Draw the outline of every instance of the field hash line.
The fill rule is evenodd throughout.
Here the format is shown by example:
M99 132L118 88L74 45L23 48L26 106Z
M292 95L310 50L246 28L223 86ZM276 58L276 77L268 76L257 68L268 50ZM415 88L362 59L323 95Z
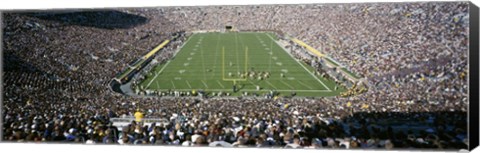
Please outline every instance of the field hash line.
M223 88L225 88L223 84L217 80L215 81Z
M186 82L186 84L190 87L188 88L192 88L187 79Z
M207 84L202 80L201 81L205 86L207 89L209 88Z
M266 79L266 83L273 87L275 90L279 89L276 87L267 80Z
M203 70L204 78L205 80L207 76L206 77L205 63L204 57L203 54L203 45L200 46L201 49L200 49L202 61L202 65L203 69L201 70Z
M314 89L313 88L309 86L298 80L296 81L300 83L298 84L300 84L310 89Z
M301 63L296 59L287 51L284 49L283 49L288 55L302 67L310 74L311 74L311 76L324 86L328 91L331 91L331 89L327 86L319 79L311 72ZM266 35L274 41L274 37L273 39L270 35L266 34ZM278 46L282 47L277 43L277 42L276 42Z
M281 82L285 85L292 89L292 90L295 89L295 88L290 85L282 80L279 81Z
M219 47L220 39L221 34L216 34L218 35L217 40L216 46L215 49L215 56L213 57L219 57L217 56L218 54L219 49L220 51ZM214 64L212 69L216 69L217 63L217 59L219 58L214 58ZM212 77L210 78L214 78L215 77L215 73L212 73Z
M247 80L253 85L255 86L258 85L254 83L250 80Z
M175 90L176 88L174 82L171 80L170 80L174 88Z

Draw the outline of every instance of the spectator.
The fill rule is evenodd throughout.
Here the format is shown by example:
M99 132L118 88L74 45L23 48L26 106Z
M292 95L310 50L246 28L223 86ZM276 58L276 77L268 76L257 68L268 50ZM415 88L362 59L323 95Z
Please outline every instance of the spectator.
M126 17L123 24L136 26L117 27L104 22L104 18L84 12L77 12L64 15L68 20L57 20L55 13L4 13L3 33L4 88L3 117L3 138L8 141L23 142L76 142L88 144L104 143L203 146L220 142L232 143L233 147L244 147L339 148L380 148L385 149L406 148L458 149L467 147L467 143L468 73L468 2L421 2L417 3L394 3L368 4L225 6L149 8L120 9L112 15ZM327 62L312 55L308 51L284 38L285 35L296 37L338 61L342 65L361 75L369 87L368 92L350 97L291 98L261 99L252 97L199 99L177 92L153 93L160 96L123 96L108 89L109 82L119 72L130 65L124 61L133 61L164 40L181 31L186 31L160 51L151 62L161 63L170 60L192 31L200 29L217 29L227 21L241 30L267 30L275 32L288 50L294 57L312 65L319 75L335 79L339 70L325 68ZM132 117L165 119L166 123L145 125L137 120L124 127L116 127L111 124L111 117ZM139 72L132 82L142 80L153 66L149 65ZM143 17L149 19L144 23L139 21ZM144 111L139 115L137 108Z

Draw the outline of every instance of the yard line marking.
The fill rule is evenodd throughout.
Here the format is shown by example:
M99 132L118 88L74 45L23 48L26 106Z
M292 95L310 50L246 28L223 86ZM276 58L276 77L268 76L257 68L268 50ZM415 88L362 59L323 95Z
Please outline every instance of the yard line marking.
M291 54L284 49L283 49L289 56L301 66L310 74L311 74L311 76L324 86L327 90L331 91L331 89L329 88L311 72L301 63L296 59L294 58L293 57ZM273 40L274 40L270 35L266 35L269 37ZM281 46L281 45L276 42L278 46L282 47Z
M222 83L217 80L216 80L219 85L223 88L225 88Z
M155 79L156 81L156 79L161 72L165 69L170 62L170 60L168 61L167 62L162 68L154 77L149 83L148 83L146 88L148 88Z
M274 88L275 90L279 89L277 88L267 80L266 79L267 84L268 84Z
M282 80L279 81L281 82L289 87L289 88L294 89L294 87L293 87L287 83Z
M221 34L216 34L218 35L217 40L216 46L215 49L214 64L212 69L215 69L216 68L218 56L217 56L220 49L219 48L220 38ZM215 73L212 73L212 77L210 78L214 78L215 77Z
M175 90L176 88L174 82L171 80L170 80L174 88Z
M159 81L155 81L157 86L156 85L157 89L161 87L160 86L158 82Z
M201 51L202 65L203 69L201 70L203 70L204 78L206 81L206 76L205 63L203 53L203 46L202 44L200 51Z
M242 39L240 36L239 40L240 38L240 42L243 47L244 45L245 50L245 72L249 71L248 70L248 58L249 60L248 56L249 58L248 53L248 46L245 46L245 44L244 44Z
M190 89L191 88L192 88L187 79L186 82Z
M207 84L202 80L200 81L205 85L207 89L209 88Z
M237 65L237 72L241 71L240 70L239 58L238 51L238 45L237 40L238 42L237 33L234 33L235 41L235 49L236 57L237 61L236 59Z
M273 45L272 47L273 43L273 39L270 44L271 44L270 47L270 51L269 66L269 72L271 72L271 66L273 53L272 49Z
M154 77L149 83L148 83L146 88L148 88L151 84L158 76L167 66L170 62L170 60L167 61L167 62L162 68ZM190 36L184 44L183 43L181 47L178 47L180 48L176 51L175 51L174 55L171 57L175 57L188 42L197 34L194 34Z
M255 85L257 84L253 83L249 78L248 80L251 84Z
M324 90L277 90L275 91L284 92L292 92L290 91L297 92L330 92L332 91ZM229 89L204 89L207 91L226 91ZM193 89L174 89L177 91L190 91ZM255 89L243 89L240 91L258 91ZM170 89L168 89L159 89L156 91L166 91Z
M298 80L296 81L300 83L298 84L300 84L310 89L314 89L313 88L309 86Z

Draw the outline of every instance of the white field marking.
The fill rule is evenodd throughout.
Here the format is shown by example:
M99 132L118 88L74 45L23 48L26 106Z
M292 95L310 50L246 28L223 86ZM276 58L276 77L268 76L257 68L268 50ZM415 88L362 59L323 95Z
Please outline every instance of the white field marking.
M223 88L225 88L222 83L217 80L216 80L219 85Z
M206 75L205 64L203 51L203 47L202 45L200 52L202 60L202 66L203 68L202 71L203 69L204 79L206 79Z
M184 63L184 66L188 66L190 64L188 63Z
M254 83L253 83L249 78L248 80L249 82L254 85L258 85Z
M171 80L170 80L174 88L175 90L176 88L174 82Z
M196 51L197 49L198 48L194 48L193 51Z
M149 83L148 83L146 88L148 88L151 84L158 76L167 66L170 62L170 59L154 77ZM184 44L188 44L188 42L197 34L194 34L190 36L185 43L183 43L181 47L176 51L175 52L173 56L171 57L175 57L177 53L181 51L180 50L186 45Z
M295 80L295 77L287 77L287 80Z
M187 79L186 82L190 89L191 88L192 88Z
M187 60L192 60L192 57L188 57L190 58L187 58Z
M189 54L192 55L192 56L196 54L193 52Z
M160 86L157 80L156 82L155 80L157 89L161 87Z
M282 66L282 63L280 62L276 62L277 65Z
M279 57L273 56L272 59L277 60L278 58Z
M270 48L265 48L265 50L270 50Z
M294 58L293 57L291 54L284 49L283 49L289 56L301 66L309 73L311 74L311 76L324 86L328 91L331 91L331 89L329 88L311 72L302 64L297 60ZM270 35L266 35L269 37L273 40L274 40ZM278 43L278 41L277 43L276 41L277 45L281 47Z
M267 46L264 44L262 44L262 46Z
M220 49L219 50L219 46L220 38L221 34L216 34L218 35L217 40L216 46L215 49L215 57L219 57L217 56ZM217 64L217 59L219 58L214 58L214 64L212 69L215 69ZM214 73L212 76L212 79L215 75Z
M200 81L205 85L207 89L209 88L207 84L202 80Z
M269 66L268 64L269 68L269 71L273 71L271 70L272 66L272 61L273 51L271 50L272 46L270 46L270 51L267 53L270 55L269 62Z
M151 84L158 76L166 67L170 62L171 61L167 61L167 62L162 68L154 77L149 83L148 83L146 88L148 88Z
M275 90L277 89L279 88L277 88L267 80L266 79L266 83L273 87Z
M281 69L281 72L288 73L288 70L286 69Z
M313 88L305 84L298 80L296 81L300 83L298 84L300 84L310 89L314 89Z
M181 69L183 70L179 70L179 73L182 74L187 70Z
M281 82L287 86L292 89L296 89L295 88L282 80L279 81Z
M238 38L237 33L234 34L235 38L235 47L236 57L237 61L236 59L237 65L237 72L240 72L239 56L238 53L238 42L237 44ZM242 45L243 47L243 42Z
M245 46L242 39L240 37L240 41L241 45L245 47L245 56L246 54L245 61L245 66L246 66L245 69L246 71L247 67L249 67L247 65L249 60L248 56L249 58L248 54L247 49L248 51L248 46Z
M271 71L272 71L272 58L271 58L273 55L273 48L272 50L273 46L273 42L274 41L270 40L270 63L268 65L268 70ZM275 61L277 60L276 58Z
M324 90L277 90L275 91L284 92L292 92L290 91L297 92L330 92L332 91ZM211 91L226 91L230 89L206 89L204 90ZM181 91L190 91L193 89L176 89L174 90ZM255 89L243 89L240 91L258 91ZM158 91L167 90L169 89L156 89Z

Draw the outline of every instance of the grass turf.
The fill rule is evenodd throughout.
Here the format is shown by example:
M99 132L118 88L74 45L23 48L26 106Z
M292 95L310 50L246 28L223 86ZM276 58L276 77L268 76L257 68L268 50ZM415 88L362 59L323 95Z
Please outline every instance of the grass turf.
M141 82L141 86L149 90L164 91L172 90L183 91L201 90L218 92L220 91L229 92L233 95L238 95L244 91L261 94L274 90L278 91L282 95L289 95L293 92L297 92L297 96L311 96L315 97L334 96L346 90L340 87L335 91L335 81L330 80L314 75L314 69L306 64L295 59L276 43L275 39L270 33L201 33L192 35L185 43L178 53L168 62L155 66L151 75ZM247 72L270 72L270 77L262 80L254 79L248 77L242 78L237 74ZM234 81L237 85L239 92L233 94L233 87ZM255 90L257 85L261 87L260 91ZM283 72L284 77L280 77Z

